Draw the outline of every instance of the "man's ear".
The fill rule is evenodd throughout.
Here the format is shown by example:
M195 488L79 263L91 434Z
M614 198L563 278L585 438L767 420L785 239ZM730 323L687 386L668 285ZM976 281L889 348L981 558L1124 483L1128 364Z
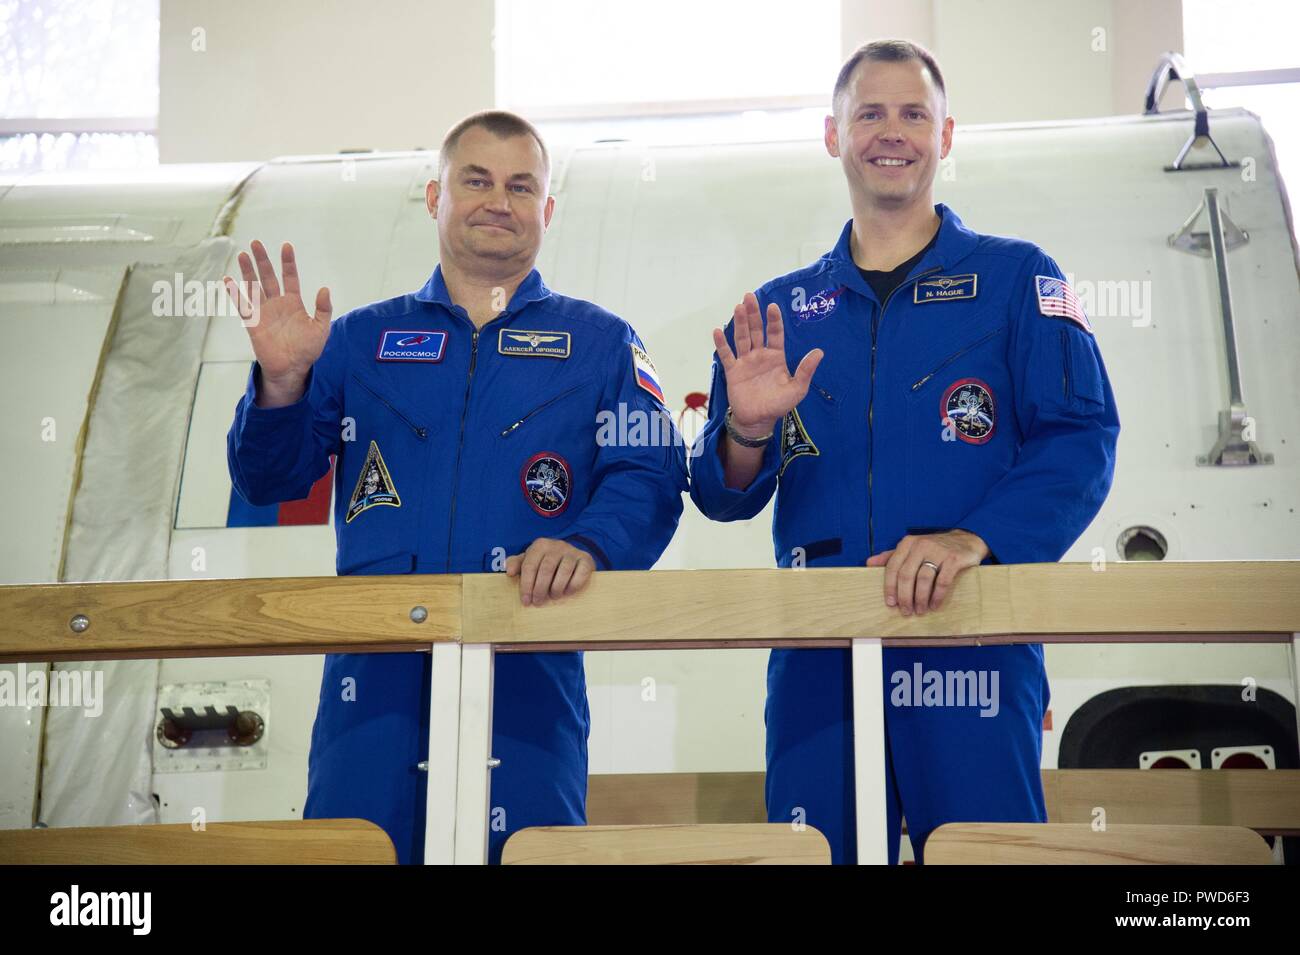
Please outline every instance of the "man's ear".
M941 136L940 160L945 159L951 150L953 133L955 125L955 122L952 116L947 116L944 121Z
M433 218L437 219L437 208L440 192L440 185L439 181L435 179L431 179L426 186L426 207Z
M555 204L555 197L548 195L544 209L544 229L548 228L553 215Z
M839 158L838 132L834 115L827 115L824 121L824 141L828 154L832 157Z

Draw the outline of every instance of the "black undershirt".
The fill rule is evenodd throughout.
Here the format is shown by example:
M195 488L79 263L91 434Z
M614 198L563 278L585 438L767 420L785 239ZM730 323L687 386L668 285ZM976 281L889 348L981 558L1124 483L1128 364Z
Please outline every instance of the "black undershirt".
M910 258L892 270L870 270L859 268L859 272L875 293L879 302L883 304L886 298L904 281L911 270L934 245L940 231L938 229L927 245Z

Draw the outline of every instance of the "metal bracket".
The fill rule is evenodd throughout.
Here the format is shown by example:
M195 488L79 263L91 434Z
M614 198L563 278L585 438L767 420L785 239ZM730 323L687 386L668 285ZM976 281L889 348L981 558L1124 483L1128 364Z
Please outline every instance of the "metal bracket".
M158 689L158 712L153 753L155 772L168 773L265 769L267 765L270 710L270 682L265 680L165 684Z
M1201 202L1183 224L1178 231L1168 238L1168 244L1172 247L1188 253L1204 257L1212 257L1212 240L1210 231L1193 231L1193 226L1208 207L1204 197ZM1227 251L1232 251L1250 241L1249 232L1240 228L1230 217L1225 209L1220 208L1219 213L1223 226L1225 247Z
M1262 452L1252 438L1247 437L1248 417L1242 391L1227 259L1227 251L1249 242L1249 234L1235 225L1221 207L1217 187L1205 187L1201 202L1177 232L1168 238L1168 246L1188 253L1211 257L1214 263L1225 346L1225 357L1229 389L1229 407L1218 414L1218 439L1208 453L1197 457L1197 466L1248 466L1273 464L1273 455ZM1203 211L1207 216L1209 231L1202 233L1191 231Z
M182 707L182 713L178 714L169 707L162 707L160 711L163 719L159 721L156 732L159 743L169 749L177 749L188 745L196 732L218 738L236 746L250 746L262 738L265 728L265 722L259 714L250 710L241 711L235 706L229 705L220 713L215 706L204 706L204 713L198 714L189 706Z
M1192 104L1194 115L1194 130L1180 150L1172 165L1164 167L1166 172L1175 172L1238 167L1240 162L1227 160L1210 135L1207 110L1202 101L1199 87L1194 74L1181 55L1175 52L1165 52L1148 82L1143 114L1154 115L1159 114L1159 103L1170 79L1179 80L1183 83L1186 95ZM1207 142L1214 150L1220 161L1185 165L1185 161L1193 146L1204 146Z
M1218 420L1219 433L1215 444L1207 455L1199 455L1196 460L1197 466L1239 466L1270 465L1274 463L1274 454L1262 452L1255 441L1244 439L1243 432L1247 416L1243 405L1233 405L1228 411L1219 411Z

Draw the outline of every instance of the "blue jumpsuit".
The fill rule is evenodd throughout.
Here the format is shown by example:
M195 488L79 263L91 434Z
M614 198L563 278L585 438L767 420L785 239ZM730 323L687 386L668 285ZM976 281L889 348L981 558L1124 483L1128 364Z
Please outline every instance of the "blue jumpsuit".
M1096 515L1110 488L1119 423L1113 395L1091 327L1054 261L1030 242L972 232L942 203L937 240L894 291L880 303L851 258L849 222L835 248L812 265L765 284L757 293L763 313L771 301L783 309L787 363L792 370L812 347L826 352L804 400L778 424L755 480L744 491L726 488L718 453L728 401L724 377L715 357L703 451L691 460L691 496L704 515L722 521L751 519L776 495L773 535L778 566L863 566L867 557L896 547L902 536L962 528L979 535L991 549L986 564L1058 561ZM1041 727L1049 697L1041 644L994 647L885 649L884 660L890 861L897 861L901 814L918 858L932 829L949 821L1046 821L1040 773ZM827 835L835 862L856 861L851 670L848 650L772 650L768 668L766 797L770 821L802 820Z
M303 498L336 454L334 511L338 575L493 572L539 537L561 538L593 555L598 569L650 569L667 545L679 521L686 484L685 452L663 404L657 374L631 326L598 306L550 292L535 269L518 288L505 311L477 331L463 308L452 304L439 266L421 290L360 308L335 320L301 401L270 410L253 404L260 368L255 362L228 436L228 463L236 491L253 505ZM367 818L387 830L403 863L423 860L425 775L416 765L426 758L430 657L424 653L327 655L310 749L305 818ZM502 763L492 774L489 860L497 862L508 834L531 825L584 825L589 718L582 655L575 653L500 654L495 661L493 753ZM659 423L659 428L599 428L610 420Z

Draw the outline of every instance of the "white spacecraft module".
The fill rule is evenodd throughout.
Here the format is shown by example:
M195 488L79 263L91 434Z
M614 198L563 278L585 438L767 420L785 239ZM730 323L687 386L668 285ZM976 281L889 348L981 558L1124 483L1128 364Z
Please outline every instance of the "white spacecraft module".
M251 240L294 243L305 289L330 285L336 312L419 288L438 261L437 237L423 200L437 157L424 152L286 158L261 164L169 165L123 173L38 174L0 181L0 431L6 459L0 583L332 575L334 549L328 476L305 501L251 508L231 492L224 441L253 356L219 282ZM960 128L935 190L974 230L1020 236L1042 245L1070 276L1095 329L1117 398L1122 425L1115 485L1102 511L1065 557L1067 561L1300 559L1300 376L1300 283L1289 208L1266 131L1250 112L1211 112L1210 135L1179 158L1193 126L1190 112L1088 121ZM688 436L698 428L708 391L713 327L724 324L741 294L830 250L849 212L842 174L816 137L803 141L655 147L626 141L554 149L556 212L537 266L552 289L596 302L630 321L653 356L668 403ZM0 706L0 827L106 825L159 821L285 819L300 816L321 658L268 656L102 663L101 708ZM592 773L761 771L765 650L589 652ZM1099 726L1097 708L1119 691L1158 706L1200 687L1242 688L1295 703L1284 645L1052 645L1046 650L1054 710L1044 738L1044 767L1080 758L1063 737L1076 714ZM771 567L770 513L746 524L711 525L690 506L660 568ZM175 745L164 715L214 705L258 714L242 745ZM1265 753L1267 741L1234 728L1213 739L1216 762ZM1200 748L1178 739L1148 744L1132 767L1200 756ZM657 705L641 702L645 674L655 675ZM72 674L78 664L27 665ZM1210 241L1218 219L1225 242Z

